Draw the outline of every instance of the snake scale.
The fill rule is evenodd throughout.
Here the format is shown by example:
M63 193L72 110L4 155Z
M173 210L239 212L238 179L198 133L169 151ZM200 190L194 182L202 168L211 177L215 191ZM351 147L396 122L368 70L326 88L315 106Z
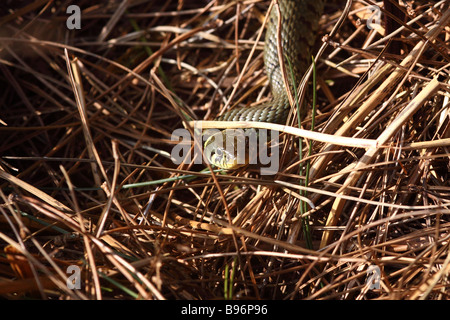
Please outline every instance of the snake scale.
M264 62L272 93L272 99L266 103L250 107L237 107L230 110L215 119L219 121L250 121L269 122L281 124L285 123L290 109L290 105L279 62L278 43L281 45L287 72L294 81L295 86L290 84L292 92L311 63L311 49L314 43L319 21L323 8L324 0L278 0L278 5L281 18L281 30L278 31L279 20L278 11L275 5L271 10L266 30L264 50ZM237 139L231 134L236 131L227 129L209 137L205 144L205 153L210 163L220 168L231 169L244 165L246 163L237 163L236 147L230 152L229 148L225 148L226 140ZM303 106L301 114L307 112ZM277 41L280 34L281 40Z

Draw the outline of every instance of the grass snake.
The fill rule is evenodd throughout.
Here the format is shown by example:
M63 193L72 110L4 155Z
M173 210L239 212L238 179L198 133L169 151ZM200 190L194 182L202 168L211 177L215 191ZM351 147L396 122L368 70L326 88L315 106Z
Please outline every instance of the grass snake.
M290 105L279 62L278 47L280 43L289 80L293 80L294 85L290 84L291 93L295 89L311 62L311 49L314 43L319 20L323 9L323 0L278 0L281 23L281 30L278 32L278 9L273 5L268 21L265 38L264 53L264 62L271 89L272 99L266 103L249 107L237 107L230 110L215 119L219 121L250 121L269 122L282 124L286 122L290 109ZM248 152L244 152L246 156L245 161L238 161L238 146L248 143L242 135L242 130L225 129L210 136L204 144L205 154L210 163L218 167L226 169L233 169L245 165L248 161ZM306 110L303 106L300 113L304 115ZM281 39L278 41L279 34Z

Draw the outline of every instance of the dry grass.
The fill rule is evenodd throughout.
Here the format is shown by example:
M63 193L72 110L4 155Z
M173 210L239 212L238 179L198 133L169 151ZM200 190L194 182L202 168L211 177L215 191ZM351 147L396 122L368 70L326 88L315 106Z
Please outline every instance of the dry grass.
M367 28L365 7L372 1L355 1L340 25L337 21L345 14L343 5L327 4L317 42L317 112L314 131L372 142L363 146L329 144L313 139L303 145L303 160L299 160L299 141L294 128L283 135L280 168L277 175L262 177L256 167L211 174L204 164L183 163L176 166L170 159L172 131L187 125L189 120L212 120L223 108L266 99L268 91L262 60L262 41L256 42L270 1L170 1L166 2L120 1L104 6L91 1L78 1L82 11L81 30L67 30L67 2L35 0L22 7L8 7L12 0L0 5L0 155L0 247L0 294L5 298L80 299L251 299L449 299L450 285L450 189L449 70L450 10L447 2L409 1L407 24L401 21L401 32ZM81 267L81 291L67 287L68 267L74 265ZM379 289L369 288L367 269L378 266L382 281ZM311 129L311 115L303 121L303 129ZM386 44L393 39L396 44L386 50Z

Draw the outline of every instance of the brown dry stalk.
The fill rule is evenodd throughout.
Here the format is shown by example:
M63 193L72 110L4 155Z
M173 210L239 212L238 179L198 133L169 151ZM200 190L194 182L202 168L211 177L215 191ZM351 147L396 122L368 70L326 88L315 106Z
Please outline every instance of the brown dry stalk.
M377 140L381 146L388 143L389 139L399 130L401 125L410 118L439 87L439 83L437 79L433 79L405 108L383 132ZM371 162L380 149L372 147L367 150L366 152L357 163L347 178L342 186L337 192L343 194L347 194L349 191L349 187L354 186L360 177L362 172L359 169ZM336 225L346 201L342 198L338 198L334 202L326 223L327 227ZM333 233L332 231L325 231L322 237L321 248L325 247L331 240Z
M338 136L346 136L359 125L362 120L367 117L368 114L389 94L395 89L398 84L404 78L407 68L408 70L419 57L421 53L427 45L428 42L432 42L440 33L443 28L450 23L450 10L447 10L441 18L439 24L435 26L425 34L427 41L419 41L407 56L403 60L400 64L401 68L394 69L389 76L356 111L334 134ZM322 157L311 166L311 177L314 178L318 174L329 159L328 157ZM323 151L330 151L334 149L334 145L328 145L323 148ZM382 69L383 74L390 71L388 69ZM368 81L373 82L370 78Z

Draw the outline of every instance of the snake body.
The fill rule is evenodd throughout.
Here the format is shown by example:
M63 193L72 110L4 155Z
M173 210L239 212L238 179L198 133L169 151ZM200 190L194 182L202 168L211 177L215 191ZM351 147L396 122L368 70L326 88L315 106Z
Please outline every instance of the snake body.
M272 93L272 99L266 103L250 107L239 107L231 109L215 119L219 121L250 121L269 122L282 124L286 122L290 109L290 105L279 62L278 43L281 44L288 80L294 80L290 85L291 93L295 89L311 62L311 49L314 43L319 20L323 9L323 0L277 0L281 19L281 30L278 31L279 20L277 7L273 7L270 14L265 37L264 56L264 62ZM237 167L246 163L237 163L236 147L228 147L237 144L232 142L227 145L225 141L239 139L234 134L235 130L224 130L209 138L205 143L205 152L208 159L211 163L219 167L228 169ZM302 116L306 111L303 106L301 112ZM281 40L277 41L280 34Z

